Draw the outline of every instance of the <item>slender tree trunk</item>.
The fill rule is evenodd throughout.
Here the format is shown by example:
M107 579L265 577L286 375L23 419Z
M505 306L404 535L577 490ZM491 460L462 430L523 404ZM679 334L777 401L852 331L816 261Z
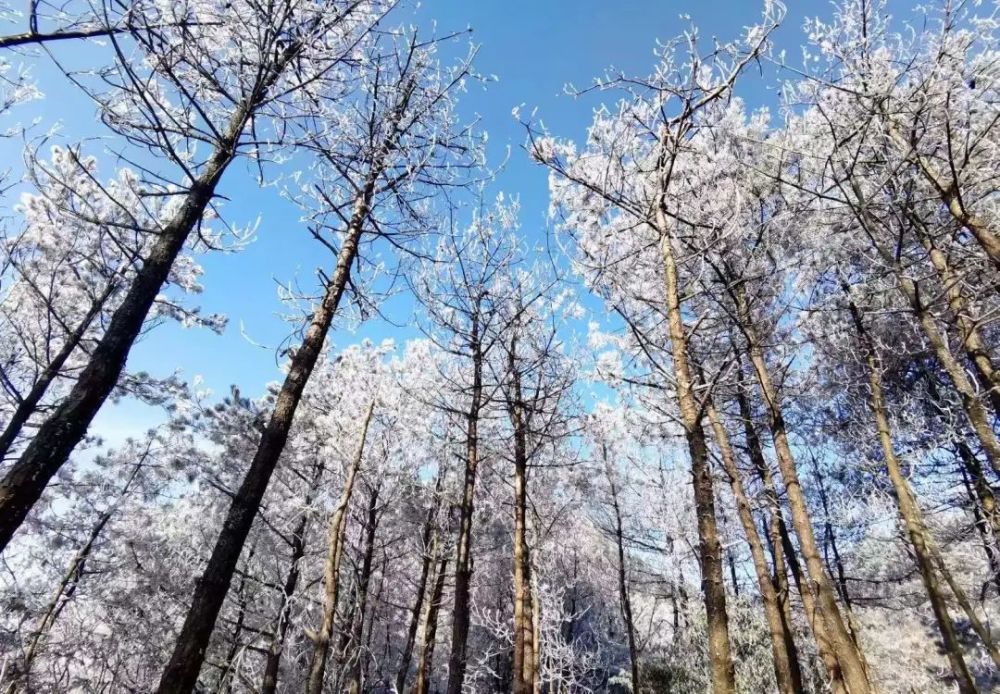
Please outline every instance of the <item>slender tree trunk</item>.
M947 584L968 619L973 630L977 635L996 667L1000 668L1000 653L989 629L983 624L962 587L955 579L943 558L939 550L928 538L926 542L928 551L932 558L935 566Z
M442 551L437 567L431 595L426 605L423 621L423 630L422 643L411 694L428 694L435 646L439 611L442 601L445 581L447 574L448 555ZM433 553L436 557L440 549L440 536L436 536L436 542Z
M531 584L531 564L527 536L527 482L528 472L527 449L527 425L517 360L517 337L515 332L510 344L508 370L511 392L507 398L507 406L514 437L514 493L513 582L514 613L513 694L532 694L535 680L535 669L533 606Z
M117 287L117 282L110 282L102 295L94 301L91 307L79 324L67 337L64 343L36 380L27 394L20 399L6 426L0 436L0 460L4 460L17 440L24 426L35 412L53 382L59 374L69 358L76 350L93 321L100 313L111 294Z
M994 543L1000 541L1000 508L997 504L994 491L984 473L980 461L965 441L958 439L956 444L964 473L967 473L974 491L974 507L981 511L984 520L992 531L994 538Z
M978 694L978 689L963 657L961 647L943 594L939 587L928 548L929 534L920 509L894 449L881 378L881 368L875 347L864 325L861 314L852 300L850 310L869 373L870 405L883 455L896 496L898 505L924 586L936 620L944 649L960 692L964 694ZM850 296L850 289L844 284L844 291Z
M1000 473L1000 442L993 428L990 416L969 376L952 352L946 337L940 330L933 317L923 304L918 284L906 274L893 253L873 240L873 247L887 265L893 269L899 290L908 303L939 364L948 376L961 401L963 409L972 429L980 441L993 470ZM858 202L852 209L856 219L866 230L871 239L876 239L875 230L876 226L866 209L865 197L856 181L851 180L850 184Z
M991 580L1000 597L1000 557L998 557L993 537L988 526L975 491L964 468L960 468L960 471L972 511L974 523L983 545L983 549L991 574Z
M462 498L460 508L459 530L456 549L454 601L452 620L452 636L447 689L447 694L462 694L466 665L466 647L470 623L470 594L472 571L472 557L471 550L475 497L475 487L478 462L478 426L483 394L482 372L483 368L483 357L478 314L473 317L471 342L473 366L473 379L470 405L466 418L466 455Z
M793 681L804 682L795 642L790 599L791 594L788 578L785 545L781 538L787 534L780 501L771 472L763 453L763 449L753 421L753 413L741 381L736 387L736 397L739 408L749 458L763 486L767 512L767 530L773 565L775 593L781 610L783 639L788 661L792 668ZM818 649L825 664L836 665L830 672L836 685L833 690L844 689L839 677L839 668L825 638L821 639L813 633L817 639ZM808 599L811 605L811 593ZM810 626L813 620L809 618Z
M772 382L760 343L753 328L745 295L741 289L736 292L738 325L748 342L750 362L754 370L767 412L778 465L784 481L793 523L808 573L810 588L815 594L816 602L831 648L836 655L847 691L851 694L869 694L872 688L868 678L863 658L846 625L836 601L834 591L827 576L815 537L806 499L799 480L795 461L789 442L780 399Z
M987 400L990 404L995 418L1000 416L1000 373L994 366L993 357L983 338L977 322L970 314L968 302L962 290L961 284L945 253L936 245L920 220L910 214L918 236L945 290L951 315L949 321L955 330L980 382L987 390Z
M267 652L260 694L275 694L279 677L282 654L290 620L291 601L297 588L300 577L300 563L305 554L309 510L326 466L321 460L316 463L310 483L305 495L303 512L292 532L290 546L291 552L289 569L283 586L275 628Z
M246 596L247 574L245 569L236 588L237 614L233 624L233 630L230 636L230 647L227 652L217 686L215 691L228 693L232 691L231 677L236 659L240 650L240 638L243 633L248 602ZM255 548L251 546L244 566L247 567L255 554Z
M757 530L752 511L726 430L710 398L706 405L706 411L718 445L721 460L737 504L737 510L749 546L771 639L773 663L779 691L788 694L797 694L804 691L798 662L790 662L786 639L785 626L775 588L771 579L764 547Z
M396 692L400 694L403 692L420 623L428 583L435 559L431 551L432 547L437 541L438 530L437 518L440 507L445 468L441 466L438 472L432 504L426 516L422 534L422 560L421 571L417 586L416 595L411 612L407 635L395 681Z
M56 474L85 435L93 419L117 383L132 346L141 330L149 311L187 239L202 217L226 168L236 155L244 129L285 67L299 52L301 45L293 41L259 81L252 93L238 106L199 176L192 182L176 214L157 234L157 239L120 304L113 314L106 331L95 347L71 391L42 424L15 464L8 470L0 484L0 552L5 548L51 479Z
M734 666L731 655L721 550L716 523L714 493L701 410L694 391L686 331L681 306L678 270L668 229L664 183L656 211L665 284L665 297L678 405L691 459L695 506L698 525L701 580L708 625L708 646L713 694L729 694L736 691Z
M628 578L628 565L624 540L624 525L618 491L614 473L607 452L607 447L602 444L602 456L609 484L615 524L614 528L618 562L617 571L620 607L625 627L629 650L630 672L632 684L632 691L638 692L640 687L639 666L639 658Z
M365 522L365 537L362 564L355 597L356 601L355 617L351 623L351 632L349 642L350 654L347 658L347 684L344 690L350 694L360 694L363 684L363 670L362 661L364 657L364 631L372 569L378 520L378 500L380 490L377 486L371 490Z
M376 400L371 399L363 419L359 441L347 473L339 501L330 519L328 535L328 549L324 572L324 588L322 617L320 627L312 637L313 650L309 668L306 689L307 694L321 694L323 687L325 671L330 649L339 594L340 583L339 578L348 510L356 479L362 463L366 439Z

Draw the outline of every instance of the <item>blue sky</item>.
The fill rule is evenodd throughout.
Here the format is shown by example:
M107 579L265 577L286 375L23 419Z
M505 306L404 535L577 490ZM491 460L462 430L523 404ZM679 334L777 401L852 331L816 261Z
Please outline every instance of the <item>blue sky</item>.
M525 133L510 113L514 107L536 114L555 135L582 138L596 101L580 101L564 94L564 85L586 86L609 66L642 75L651 69L656 40L674 37L688 25L680 16L689 15L705 37L733 38L758 17L760 4L754 0L428 0L418 7L398 14L398 19L429 28L435 20L439 34L472 27L471 41L479 45L478 71L498 77L484 89L472 87L460 106L468 116L477 115L490 137L490 157L496 163L510 147L510 158L492 189L521 198L523 232L533 238L546 232L546 172L530 163L521 149ZM237 255L213 254L203 258L205 293L197 300L206 312L227 313L231 323L222 337L201 329L185 330L170 323L154 331L132 351L129 368L164 376L179 368L186 379L201 374L207 386L221 396L234 383L247 395L259 395L267 382L280 378L273 347L286 337L293 327L279 318L283 308L277 298L277 282L299 281L311 285L317 258L323 258L299 222L297 210L281 202L274 190L258 191L246 171L237 166L224 177L221 190L228 200L224 209L227 220L239 226L260 218L256 242ZM30 108L46 122L62 119L67 140L101 133L97 124L75 115L92 111L62 76L42 62L32 68L47 99ZM94 428L113 442L148 427L160 417L155 411L129 403L104 409ZM776 41L796 60L805 16L829 16L831 6L823 0L788 0L789 13ZM416 332L373 321L354 332L336 329L330 339L335 346L343 346L364 337L406 339ZM752 106L774 104L774 94L761 79L748 79L740 93ZM411 308L407 301L394 301L389 308L395 323L407 324ZM71 62L78 48L58 48L55 54ZM0 157L18 156L10 142L0 147Z

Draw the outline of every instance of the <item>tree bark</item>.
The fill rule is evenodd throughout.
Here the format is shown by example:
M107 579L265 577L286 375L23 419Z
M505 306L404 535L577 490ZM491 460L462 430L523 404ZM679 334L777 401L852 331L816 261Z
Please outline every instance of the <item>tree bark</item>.
M721 551L716 523L714 493L701 409L694 392L686 331L683 320L680 297L678 269L675 260L666 212L666 186L664 183L656 211L665 286L665 297L678 405L691 459L695 507L698 525L701 584L706 610L708 629L708 646L713 694L729 694L736 691L734 666L731 654Z
M786 640L785 626L775 587L772 581L763 544L758 533L750 504L727 432L710 398L706 404L706 411L718 445L722 464L728 478L737 506L737 511L749 546L771 639L773 663L779 691L788 694L797 694L804 691L798 662L791 662Z
M306 694L321 694L334 626L340 583L339 578L348 510L357 475L362 463L366 439L376 400L371 399L363 419L358 445L347 472L340 498L329 522L328 541L328 548L324 571L324 586L322 618L320 627L312 637L313 650L309 668L306 689Z
M514 437L514 496L513 583L514 613L513 694L533 694L535 679L535 653L533 607L531 584L531 564L527 536L527 485L528 471L527 448L527 424L517 360L517 337L515 333L511 340L508 369L511 391L507 398L507 406Z
M438 617L443 595L444 586L447 573L448 555L442 552L437 567L431 595L426 605L423 621L423 631L422 644L413 686L410 690L411 694L428 694L430 677L433 664L433 657L436 641ZM436 536L435 548L432 554L436 557L440 550L440 536Z
M470 404L466 417L466 455L456 554L454 601L452 619L452 637L449 661L449 676L446 690L447 694L462 694L466 664L466 647L470 623L470 594L472 571L471 547L475 500L475 488L478 463L478 426L483 394L483 359L479 320L479 316L474 314L470 343L472 351L473 380Z
M437 519L440 507L445 468L441 466L438 472L432 504L426 515L421 539L422 557L421 572L418 580L415 600L411 612L407 635L395 681L395 689L398 694L403 692L410 665L422 614L428 583L435 559L431 551L432 547L437 541L438 532Z

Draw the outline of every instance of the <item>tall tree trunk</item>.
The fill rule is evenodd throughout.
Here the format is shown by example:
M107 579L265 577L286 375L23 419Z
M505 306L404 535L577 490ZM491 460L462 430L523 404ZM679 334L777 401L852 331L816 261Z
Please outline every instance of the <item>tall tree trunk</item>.
M850 300L850 311L869 373L870 405L883 455L895 493L898 505L924 586L936 620L944 649L960 692L964 694L978 694L978 689L963 657L960 643L943 594L938 584L928 546L929 534L920 509L894 449L881 377L881 367L875 347L864 325L861 314L854 302ZM843 288L850 298L850 289L845 284Z
M944 252L939 248L916 215L910 215L918 236L945 290L951 315L948 321L957 334L978 379L983 387L987 389L987 400L990 404L995 418L1000 416L1000 372L994 366L993 357L982 336L977 320L971 315L967 299L962 290L960 279L956 274Z
M799 664L791 661L786 639L785 626L775 587L772 581L763 544L757 531L751 507L727 432L710 398L706 404L706 411L718 445L722 464L737 504L737 511L749 546L771 639L773 663L779 691L788 694L797 694L804 691Z
M351 631L349 641L350 655L346 658L347 666L347 683L344 690L350 694L359 694L363 685L363 672L362 661L364 657L364 628L367 610L369 588L371 577L378 520L378 501L380 488L377 484L370 492L365 523L365 536L362 563L355 596L356 604L355 616L351 623Z
M478 314L473 317L471 336L473 379L470 404L466 416L466 454L462 498L459 510L459 529L456 549L454 602L452 616L452 632L447 694L462 694L466 665L466 651L470 622L470 595L472 571L472 558L471 549L475 499L475 488L478 463L478 426L483 395L482 373L483 369L483 357Z
M731 655L721 550L716 523L713 483L708 461L708 452L702 420L702 411L695 395L688 349L688 340L682 314L678 270L675 259L666 211L666 182L662 184L656 212L664 277L664 287L677 399L692 466L694 497L698 528L701 583L706 611L708 630L708 646L713 694L729 694L736 691L734 666Z
M315 465L312 477L304 499L303 511L291 535L290 546L291 551L289 568L283 587L275 627L267 651L260 694L275 694L280 671L281 659L290 619L291 602L297 588L300 577L300 563L305 554L309 512L315 491L317 490L325 468L324 462L320 458Z
M433 589L425 607L425 614L423 618L423 628L422 643L411 694L428 694L435 646L439 612L442 601L448 561L447 553L440 550L441 539L439 534L436 538L433 554L436 559L439 552L441 554L433 583Z
M236 659L240 651L240 641L244 628L248 603L246 595L247 581L247 574L246 570L255 553L255 548L252 544L245 562L245 568L235 591L237 604L237 614L233 624L233 628L230 638L230 646L222 665L220 677L215 689L216 693L226 693L231 692L232 688L231 676L234 668Z
M508 371L511 392L507 397L507 407L514 438L514 480L513 594L514 610L513 694L532 694L535 680L535 667L533 606L531 584L531 564L527 536L527 485L528 471L527 448L527 424L517 360L517 336L515 331L510 343Z
M440 507L445 468L443 464L439 469L435 485L433 501L426 515L421 539L422 557L421 571L417 586L416 595L411 612L408 630L395 681L395 689L398 694L403 692L410 665L423 610L423 606L427 591L428 581L436 558L432 555L432 546L436 544L438 532L437 518Z
M113 314L107 329L91 353L90 358L70 392L42 424L15 464L8 470L0 484L0 551L4 550L32 507L41 496L50 479L56 474L85 435L93 419L117 383L132 346L141 330L149 311L187 239L202 217L226 168L236 156L243 131L288 63L299 53L301 45L293 41L261 76L253 91L237 107L199 175L191 184L177 212L163 228L157 231L157 239L120 304Z
M371 399L363 419L358 445L347 472L341 495L329 523L327 556L324 569L324 588L322 617L320 627L312 637L313 650L309 668L306 689L307 694L321 694L334 626L340 583L339 576L343 553L343 548L347 514L357 475L362 463L366 439L375 404L375 399Z
M736 398L740 413L748 455L763 487L766 506L767 537L773 565L775 593L781 612L784 647L793 670L793 681L803 682L797 647L795 643L790 600L791 596L783 535L787 534L780 499L753 420L753 413L742 382L738 381L736 389ZM830 674L835 683L834 690L843 689L842 683L839 679L839 668L825 638L821 639L813 633L817 639L818 649L825 664L835 665ZM742 373L742 359L739 366ZM808 599L811 605L811 593Z
M808 573L810 588L815 594L816 602L831 648L836 655L847 691L851 694L870 694L871 688L863 658L848 629L838 606L817 545L807 504L800 482L794 457L790 446L780 399L772 382L761 345L751 321L749 308L744 291L740 288L735 291L738 326L748 342L748 353L766 409L779 468L784 482L793 523Z
M628 565L624 539L624 527L619 495L611 462L608 457L606 445L602 445L602 456L609 485L615 524L614 529L618 562L617 571L620 607L625 627L629 651L630 672L633 692L638 692L640 684L639 669L639 658L628 577Z

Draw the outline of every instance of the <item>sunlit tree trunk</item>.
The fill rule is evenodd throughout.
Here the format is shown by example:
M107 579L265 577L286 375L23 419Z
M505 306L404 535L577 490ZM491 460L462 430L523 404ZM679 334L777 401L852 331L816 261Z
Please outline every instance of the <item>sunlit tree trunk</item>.
M513 575L514 619L513 694L533 694L535 674L535 655L533 605L531 583L531 563L527 538L527 484L528 472L527 449L527 427L525 407L521 390L521 375L517 361L517 336L515 331L510 341L508 375L511 381L507 407L514 438L513 460L514 464L514 502Z
M362 464L366 439L375 404L374 398L369 404L363 418L359 442L349 466L339 501L329 521L327 558L325 563L323 583L324 587L322 617L319 629L312 635L313 649L308 674L306 689L307 694L322 694L324 677L332 639L340 586L340 568L342 560L347 516L356 478Z
M706 404L706 410L718 447L723 468L728 478L737 506L737 511L749 546L771 639L773 663L779 691L788 694L804 692L798 661L791 661L786 638L785 626L781 608L768 566L764 547L757 530L750 504L727 432L710 398Z
M841 614L816 541L808 508L789 441L780 399L773 384L760 342L755 332L745 294L738 289L735 293L738 326L748 342L748 354L767 413L779 469L785 485L789 508L808 576L808 589L815 594L816 603L831 649L836 655L847 691L851 694L869 694L871 688L863 658Z
M708 625L708 645L713 694L728 694L735 691L735 671L731 655L721 546L716 525L714 491L702 418L702 409L695 395L686 334L681 306L678 270L674 254L666 211L666 180L662 185L656 213L664 278L664 288L677 400L692 466L694 497L698 528L701 580ZM665 162L658 167L662 172L667 166Z

